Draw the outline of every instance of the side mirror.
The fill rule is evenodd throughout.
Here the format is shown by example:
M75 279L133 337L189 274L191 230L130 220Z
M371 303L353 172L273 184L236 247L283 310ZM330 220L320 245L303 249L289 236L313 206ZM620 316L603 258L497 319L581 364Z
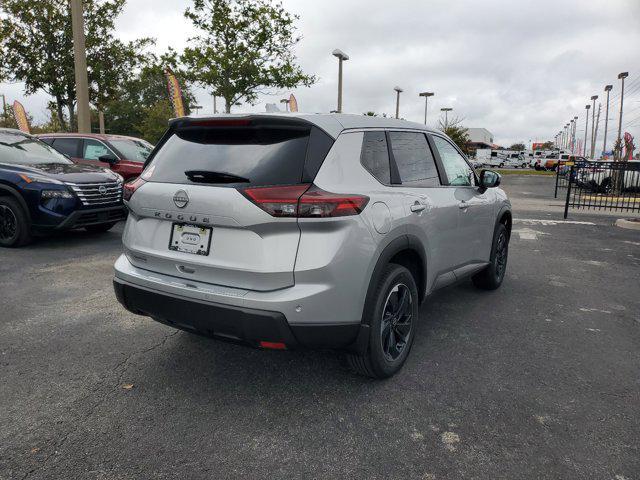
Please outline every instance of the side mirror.
M480 174L480 187L483 191L489 188L493 188L499 186L501 181L501 175L495 171L489 170L482 170Z
M114 155L109 154L99 156L98 160L101 162L107 163L111 165L115 165L118 161L118 157L117 159Z

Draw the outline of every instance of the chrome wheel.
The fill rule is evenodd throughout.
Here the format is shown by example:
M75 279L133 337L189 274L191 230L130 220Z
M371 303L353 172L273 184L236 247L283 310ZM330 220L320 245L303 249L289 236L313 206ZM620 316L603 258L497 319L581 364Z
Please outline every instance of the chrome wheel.
M412 329L413 301L411 291L406 284L397 284L390 291L385 302L382 313L381 330L380 338L384 355L387 361L395 361L402 353L407 346Z
M0 240L4 240L8 241L13 239L17 233L17 219L14 213L10 208L5 205L0 205Z

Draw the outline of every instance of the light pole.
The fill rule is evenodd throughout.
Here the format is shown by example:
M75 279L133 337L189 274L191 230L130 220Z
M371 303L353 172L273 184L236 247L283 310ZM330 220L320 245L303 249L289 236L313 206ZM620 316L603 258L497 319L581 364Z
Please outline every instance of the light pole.
M603 152L606 152L607 137L608 127L608 118L609 106L610 92L614 86L610 85L606 85L604 89L607 95L606 104L605 124L604 135Z
M399 107L400 93L404 91L403 90L401 87L397 86L395 86L394 89L395 92L396 90L396 111L395 118L398 119L399 119Z
M572 135L572 143L571 150L572 154L575 154L576 134L577 128L577 124L578 116L574 116L573 130Z
M286 99L281 99L280 102L281 103L285 104L285 111L289 112L289 107L290 99L284 98Z
M454 110L451 108L441 108L441 111L445 112L445 126L448 126L448 112Z
M335 57L337 57L339 61L338 84L337 113L342 113L342 98L343 76L343 62L349 59L348 55L342 51L338 49L334 49L332 53Z
M628 77L628 72L623 72L618 75L618 77L621 81L621 87L620 108L619 119L618 132L617 141L616 145L619 145L620 150L619 155L621 160L622 153L621 134L622 122L623 110L624 88L624 79Z
M74 62L75 77L77 101L78 133L91 133L89 98L86 56L83 11L82 0L71 0L71 14L73 38ZM72 124L74 119L69 119Z
M427 111L428 97L433 96L434 96L434 93L432 92L423 92L418 95L421 96L425 97L425 104L424 121L425 126L427 123Z
M3 106L2 112L3 122L3 126L6 127L7 115L6 98L4 94L0 94L0 95L2 98L2 108Z
M570 122L569 134L568 143L568 147L567 147L572 153L573 137L574 123L574 119L571 119Z
M586 158L587 154L586 149L586 145L588 134L588 116L589 110L591 106L589 105L585 105L586 113L585 133L584 141L583 146L583 154Z
M591 152L590 156L592 160L594 157L595 143L595 139L594 135L595 131L595 101L598 97L598 95L594 95L590 98L593 102L592 115L592 122L591 143Z

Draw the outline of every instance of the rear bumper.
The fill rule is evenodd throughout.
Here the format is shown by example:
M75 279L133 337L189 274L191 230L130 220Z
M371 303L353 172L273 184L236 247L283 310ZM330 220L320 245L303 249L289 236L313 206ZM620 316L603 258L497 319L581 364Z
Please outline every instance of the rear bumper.
M360 330L360 324L293 325L289 324L284 314L277 312L209 302L197 299L169 295L163 292L134 285L116 277L113 281L115 293L118 300L126 309L135 314L148 316L159 322L173 327L216 338L260 347L262 342L283 343L290 349L301 347L310 348L348 348L354 344Z

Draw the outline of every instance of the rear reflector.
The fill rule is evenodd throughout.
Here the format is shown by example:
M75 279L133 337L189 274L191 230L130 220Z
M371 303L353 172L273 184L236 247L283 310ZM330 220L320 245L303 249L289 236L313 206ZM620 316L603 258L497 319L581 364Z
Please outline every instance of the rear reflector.
M284 343L278 342L274 342L260 341L260 347L269 349L284 350L286 349L286 345Z
M249 200L271 215L277 217L316 218L339 217L360 214L369 201L368 197L362 195L348 194L336 194L325 191L312 184L303 184L290 186L247 188L241 191Z

